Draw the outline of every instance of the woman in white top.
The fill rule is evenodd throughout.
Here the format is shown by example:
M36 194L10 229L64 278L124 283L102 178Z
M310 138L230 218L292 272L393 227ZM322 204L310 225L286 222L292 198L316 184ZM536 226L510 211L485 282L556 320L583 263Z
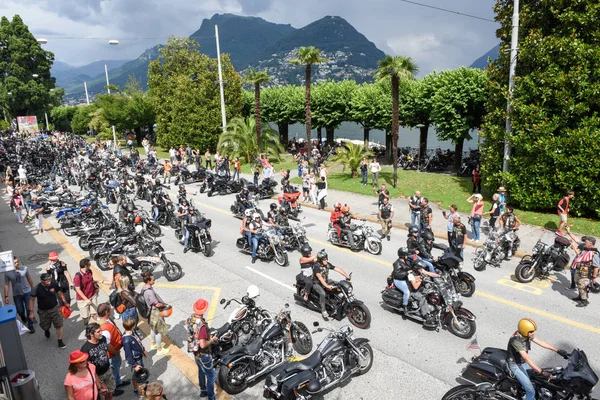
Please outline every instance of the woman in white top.
M328 172L324 164L321 164L319 171L319 178L327 178Z
M315 174L311 172L310 174L309 181L310 186L309 188L310 198L310 202L314 205L318 204L317 203L317 191Z

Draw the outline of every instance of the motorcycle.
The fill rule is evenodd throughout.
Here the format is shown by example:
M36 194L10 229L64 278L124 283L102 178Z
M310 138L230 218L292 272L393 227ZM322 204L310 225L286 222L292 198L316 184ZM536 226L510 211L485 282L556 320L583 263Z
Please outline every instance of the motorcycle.
M143 210L136 210L129 216L132 224L139 224L151 235L155 237L159 237L162 233L159 225L153 222L153 220L150 216L147 211ZM134 222L139 217L140 222Z
M237 198L233 205L230 206L230 211L234 214L234 218L243 219L245 215L245 210L249 209L252 210L252 213L257 212L261 215L261 220L265 220L264 214L262 210L258 206L258 199L253 196L249 200L249 204L245 207L239 204L239 200L238 202Z
M258 288L254 289L249 287L245 296L238 300L234 298L228 300L221 299L220 304L224 305L224 310L233 302L237 303L239 306L234 309L230 315L227 323L229 324L228 329L232 333L231 340L232 345L237 346L243 346L249 343L263 332L269 325L273 321L273 317L270 312L256 305L256 300L259 294Z
M169 225L172 229L176 229L179 224L179 222L175 212L175 207L172 202L170 202L163 205L159 206L159 214L156 222L160 225Z
M190 236L188 246L193 251L201 251L206 257L210 257L212 249L212 238L209 230L212 222L201 215L194 215L187 224L184 225L189 232ZM183 237L182 228L179 224L175 231L176 237L181 240Z
M255 185L251 182L246 180L243 177L240 181L241 186L244 187L244 186L248 188L250 192L254 194L254 196L260 200L265 199L272 198L274 194L274 189L277 185L276 181L272 179L264 179L259 185Z
M300 250L303 245L308 243L308 239L306 237L306 232L305 227L298 223L299 224L291 224L288 226L280 226L279 229L281 229L283 233L283 244L286 249L291 251L295 249Z
M274 227L269 227L263 231L263 236L259 241L256 253L257 257L265 261L273 260L280 266L288 266L289 264L288 256L287 252L282 244L282 240L281 236ZM245 235L237 239L236 246L243 252L247 254L252 254L252 249Z
M268 399L291 400L308 400L334 386L339 385L354 375L363 375L371 369L374 357L373 351L366 338L354 338L352 327L344 326L336 331L332 330L320 344L312 355L306 359L299 361L285 363L271 374L267 376L264 387L263 397ZM318 328L316 332L320 332L325 328ZM318 327L318 321L313 324Z
M241 190L242 186L239 182L232 180L227 180L207 171L206 176L205 183L201 186L200 191L201 193L206 192L208 197L210 197L217 192L220 195L225 195L235 193L237 193Z
M279 312L260 336L251 343L245 346L238 346L234 347L222 356L218 376L218 383L224 391L231 395L239 394L247 388L248 384L284 364L286 360L292 356L294 350L301 355L305 355L311 352L313 345L311 333L303 323L291 320L291 314L286 303L285 309Z
M343 280L333 284L334 290L326 290L326 298L325 302L327 314L337 320L341 320L347 316L350 322L355 326L361 329L366 329L370 326L371 318L370 311L363 301L356 299L353 293L353 286L349 280ZM308 297L308 301L304 301L304 279L302 274L296 275L296 292L294 296L295 301L308 308L319 312L321 311L319 297L318 293L312 290Z
M552 271L562 271L569 263L571 257L567 254L567 250L570 246L570 241L562 236L556 236L553 246L545 244L539 239L533 248L531 256L527 255L522 258L515 270L515 276L521 283L530 283L534 278L543 279L547 279Z
M475 256L473 259L474 267L475 271L483 271L489 263L492 267L500 267L501 262L508 257L511 251L513 244L518 238L516 234L513 230L507 229L501 232L491 230L483 246L476 249Z
M468 383L453 388L444 395L442 400L502 398L512 400L525 398L525 391L508 367L506 350L488 347L483 349L480 355L473 357L459 379ZM589 364L587 357L583 350L574 349L568 357L568 363L566 367L543 368L542 375L529 369L529 376L536 391L536 400L573 399L592 400L592 391L598 381L598 377Z
M157 268L162 268L164 277L169 281L176 281L182 277L182 267L176 262L171 261L165 256L168 254L175 254L170 251L165 251L163 247L157 242L156 242L151 250L138 255L128 255L127 265L135 269L139 269L142 273L148 271L153 271Z
M430 316L437 331L441 327L448 330L456 336L465 339L472 337L476 331L475 315L463 307L449 277L443 275L436 281L431 281L428 277L424 277L425 287L422 293L425 297L430 310ZM382 292L382 298L384 305L403 314L408 318L424 324L427 318L421 314L419 301L412 296L409 298L408 311L405 312L403 306L403 293L395 287L391 278L392 277L388 277L388 284Z
M476 289L475 280L476 280L470 273L462 271L460 264L463 260L461 258L456 256L451 248L445 247L444 254L433 263L434 267L442 273L448 275L456 291L461 295L465 297L471 297L474 293Z
M358 251L362 248L372 254L377 255L381 253L382 249L382 243L380 237L375 234L374 229L370 226L365 224L365 219L362 224L353 224L350 228L350 230L354 240L354 245L352 248L342 232L341 238L338 238L337 232L332 223L329 223L327 232L328 240L334 245L351 248L352 251Z
M298 191L290 193L284 193L278 197L278 202L281 206L283 199L285 199L285 205L282 207L292 219L298 220L298 215L301 210L301 205L298 200L301 194L302 193Z

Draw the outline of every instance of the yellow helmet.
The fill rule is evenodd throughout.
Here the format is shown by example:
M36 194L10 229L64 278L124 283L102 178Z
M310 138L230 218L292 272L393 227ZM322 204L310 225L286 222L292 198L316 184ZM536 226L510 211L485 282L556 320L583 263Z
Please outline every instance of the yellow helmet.
M527 318L524 318L519 321L518 326L518 330L521 335L525 337L529 337L529 333L537 330L537 326L535 322L531 319Z

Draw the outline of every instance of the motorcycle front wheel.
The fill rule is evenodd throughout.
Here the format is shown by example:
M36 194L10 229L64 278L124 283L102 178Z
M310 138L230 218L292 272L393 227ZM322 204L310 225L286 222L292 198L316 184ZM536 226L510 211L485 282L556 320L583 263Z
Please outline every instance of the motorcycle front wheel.
M211 256L212 248L211 243L205 243L204 245L203 254L206 256L204 257L209 257Z
M85 251L88 251L89 249L89 237L87 236L81 236L78 243L80 248Z
M150 235L154 237L158 237L161 236L161 229L159 225L152 223L148 223L146 227L146 229Z
M522 260L517 266L515 270L515 276L518 281L522 283L528 283L532 281L535 277L535 269L532 262L529 260Z
M171 217L169 220L169 226L173 229L177 229L180 224L176 217Z
M301 322L295 321L292 325L291 330L292 328L293 347L296 352L301 355L305 355L309 354L312 350L313 346L313 342L310 330Z
M105 254L103 255L102 255L98 258L97 263L98 266L101 270L106 271L110 269L109 263L110 259L110 254Z
M350 307L348 314L348 318L352 325L356 326L358 328L363 329L367 329L370 325L371 319L371 315L369 310L366 305L362 304L355 304Z
M374 354L371 346L367 343L362 343L358 348L362 356L363 357L359 357L357 362L359 366L359 371L358 369L357 375L362 375L366 373L371 369L373 362L374 358Z
M226 365L223 365L219 368L218 381L224 391L231 395L236 395L247 389L248 384L245 378L246 377L254 374L254 369L251 364L244 362L239 362L232 366L231 368Z
M476 387L473 385L461 385L456 387L455 387L450 390L443 396L442 400L476 400L478 397Z
M368 252L374 255L378 255L381 253L382 249L382 243L374 240L370 241L367 241L367 248Z
M470 297L474 294L475 290L475 283L470 280L464 279L458 279L456 282L456 289L458 293L465 297Z
M165 276L168 281L175 281L181 278L182 274L182 270L181 265L175 262L169 262L165 264L163 271L164 276Z
M289 265L288 254L281 251L278 251L276 254L274 259L276 263L280 266L284 267Z
M481 271L485 270L486 266L485 255L485 250L481 249L477 249L477 256L474 261L474 265L473 266L476 271Z
M464 316L460 315L456 315L456 319L451 319L448 325L448 328L451 333L460 338L467 339L471 338L475 334L476 330L476 322L468 319Z

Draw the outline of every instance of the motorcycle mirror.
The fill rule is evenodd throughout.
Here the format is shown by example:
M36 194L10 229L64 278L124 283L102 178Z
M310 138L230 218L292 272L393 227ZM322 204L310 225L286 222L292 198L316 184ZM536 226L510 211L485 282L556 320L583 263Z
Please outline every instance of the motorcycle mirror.
M221 305L225 303L226 301L226 299L221 299L220 302Z
M314 321L313 324L314 327L318 327L320 325L318 321Z

